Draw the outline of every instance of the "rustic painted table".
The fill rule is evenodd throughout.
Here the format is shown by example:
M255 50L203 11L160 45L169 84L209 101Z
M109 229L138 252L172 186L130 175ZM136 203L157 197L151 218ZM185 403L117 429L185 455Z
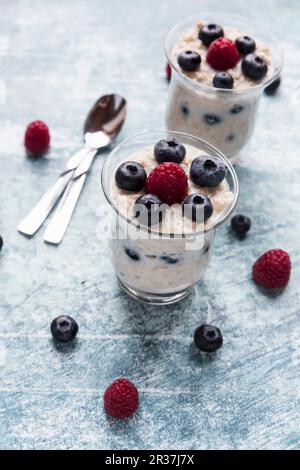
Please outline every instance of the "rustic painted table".
M57 248L42 243L43 229L32 240L21 236L16 229L17 224L56 177L67 159L82 144L81 128L86 110L99 95L108 92L120 92L129 100L128 119L120 139L144 131L162 127L168 85L165 80L163 42L166 31L182 17L219 5L218 0L139 0L91 0L45 1L33 0L1 0L0 59L1 99L0 143L1 175L0 232L5 242L0 257L0 449L94 448L127 449L141 448L196 449L299 448L299 350L300 214L299 153L300 83L299 79L300 41L297 21L300 11L298 0L273 0L244 2L227 0L226 10L264 21L266 28L272 27L282 39L286 60L283 85L277 98L263 98L256 132L237 167L242 189L239 210L253 218L253 230L244 242L238 241L230 233L228 224L218 231L215 254L210 270L193 295L178 305L162 308L146 307L129 298L119 290L108 256L106 244L96 238L97 208L103 200L100 185L100 168L106 153L102 152L94 165L63 244ZM251 264L263 251L276 247L286 248L291 254L293 262L292 280L282 296L265 296L251 281ZM125 376L136 382L141 394L141 404L137 416L125 423L115 422L104 415L101 395L106 386L117 376ZM24 130L28 122L37 118L45 120L52 131L52 148L47 157L37 160L25 158L22 142ZM212 322L223 330L224 346L215 358L200 356L192 346L193 331L201 322ZM50 321L59 314L70 314L79 322L79 338L71 347L55 348L49 333Z

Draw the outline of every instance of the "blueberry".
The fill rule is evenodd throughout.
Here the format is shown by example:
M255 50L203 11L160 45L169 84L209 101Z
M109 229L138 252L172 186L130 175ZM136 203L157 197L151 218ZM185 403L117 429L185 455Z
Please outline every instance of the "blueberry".
M208 125L212 126L220 123L221 122L221 118L219 116L210 114L205 114L203 119Z
M181 68L185 71L191 72L196 71L199 67L201 63L201 57L196 51L188 50L180 53L178 57L178 63Z
M254 40L248 36L242 36L238 38L235 40L236 46L240 54L245 55L249 54L254 52L256 48L256 44Z
M171 162L179 164L184 160L186 154L186 150L183 144L182 144L175 138L165 139L160 141L155 145L154 149L154 153L156 160L159 164L166 162Z
M169 264L177 264L179 260L175 255L163 255L159 258L163 261Z
M131 191L138 191L142 189L145 183L147 176L146 172L143 166L137 162L131 161L127 161L120 165L117 170L115 176L115 180L118 187L124 190Z
M223 71L224 72L220 72L216 73L213 79L213 85L215 88L228 89L232 89L234 84L234 80L231 74L227 72Z
M245 236L248 231L250 230L251 226L251 221L249 217L240 214L235 216L231 219L231 227L234 232L240 237L241 237Z
M209 46L214 40L220 37L224 37L224 32L223 28L219 25L215 24L208 24L204 26L203 26L201 30L199 32L199 38L203 43L205 46Z
M184 116L187 116L189 113L189 109L187 105L182 105L181 110Z
M134 261L139 261L140 259L140 257L136 251L131 248L127 247L126 249L125 247L125 251L126 255Z
M59 316L52 321L51 326L51 332L53 336L57 341L64 342L69 342L73 340L76 336L78 332L78 325L76 321L72 318L68 316Z
M211 353L216 351L222 346L223 342L223 338L220 329L214 326L210 325L202 325L194 332L194 342L197 348L204 352Z
M184 216L185 216L191 219L195 222L200 223L208 219L212 216L214 209L211 200L208 196L201 194L192 194L185 199L183 206Z
M3 244L3 239L1 235L0 237L0 252L2 250Z
M243 112L244 107L241 105L236 104L236 105L233 106L230 110L230 114L239 114L242 110Z
M275 80L269 85L266 87L264 91L266 95L270 96L274 96L276 93L281 83L281 79L280 77Z
M138 220L140 224L148 226L155 225L162 221L164 210L164 204L158 196L150 194L146 194L141 196L135 201L134 208L134 215Z
M242 70L245 76L253 80L257 81L263 79L266 75L268 71L268 66L263 58L255 54L249 54L244 57L244 58L242 62Z
M229 134L227 138L228 143L229 142L233 142L235 139L235 134Z
M194 159L191 165L190 172L190 176L192 181L196 184L200 186L210 187L214 187L218 185L226 176L228 169L226 165L217 157L203 155Z

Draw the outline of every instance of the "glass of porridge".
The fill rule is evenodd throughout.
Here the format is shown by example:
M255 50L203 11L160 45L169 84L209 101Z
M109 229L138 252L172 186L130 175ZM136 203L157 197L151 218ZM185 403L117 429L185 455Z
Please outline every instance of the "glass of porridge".
M219 150L199 138L182 133L163 131L138 135L125 141L116 147L108 156L102 168L102 187L109 205L111 215L109 243L112 262L120 285L127 294L142 301L154 304L169 304L177 302L188 295L196 284L203 276L209 264L213 249L216 228L230 216L237 202L239 191L237 176L230 162Z
M186 132L201 137L219 148L232 162L236 161L241 151L252 135L254 130L259 101L264 89L279 77L283 64L283 57L280 45L267 28L260 30L246 20L233 15L213 13L203 14L188 18L175 26L168 34L165 45L167 60L173 68L166 113L166 125L169 130Z

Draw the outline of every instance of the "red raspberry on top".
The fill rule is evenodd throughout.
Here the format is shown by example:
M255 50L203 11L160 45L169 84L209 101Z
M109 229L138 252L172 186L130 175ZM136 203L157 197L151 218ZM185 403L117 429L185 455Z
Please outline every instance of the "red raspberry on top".
M264 288L268 289L283 288L288 284L290 278L291 270L291 261L288 253L285 251L279 249L275 249L267 252L259 258L253 266L252 272L254 281L258 284Z
M170 205L177 203L181 203L186 197L188 189L188 179L186 173L178 164L170 162L165 162L154 168L146 180L145 189L147 193L156 195L164 202Z
M38 121L31 122L28 126L25 133L24 142L26 148L28 152L35 155L39 155L44 153L48 150L50 142L50 135L48 126L44 122L37 120Z
M231 40L221 37L212 42L209 47L206 58L208 63L216 70L227 70L235 67L240 59L240 55L236 46Z
M139 396L138 391L134 384L128 380L124 378L119 378L112 383L106 390L104 394L104 407L107 413L114 418L119 419L123 419L132 416L138 407L139 401Z

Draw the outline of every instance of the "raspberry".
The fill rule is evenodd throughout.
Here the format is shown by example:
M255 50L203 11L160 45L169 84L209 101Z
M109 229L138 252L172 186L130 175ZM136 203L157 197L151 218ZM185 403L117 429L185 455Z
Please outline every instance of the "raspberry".
M123 419L132 416L138 407L139 401L139 396L138 391L134 384L128 380L124 378L119 378L112 383L106 390L104 394L104 407L107 413L112 417L118 419Z
M166 66L166 77L169 82L171 80L171 76L172 72L171 67L169 63L167 63Z
M231 40L221 37L212 42L208 50L206 58L207 62L216 70L227 70L235 67L240 59L240 55L236 46Z
M282 250L278 249L273 250L269 251L260 257L253 266L252 272L254 281L258 284L264 288L268 289L283 288L288 284L290 278L291 270L291 261L288 253Z
M44 122L37 120L38 121L31 122L28 126L25 133L24 143L26 148L28 152L34 155L39 155L47 151L49 147L50 141L50 135L48 127Z
M170 205L183 202L187 194L188 188L188 179L186 173L178 164L170 162L166 162L155 167L149 175L146 181L145 188L147 193L157 195L164 202Z

